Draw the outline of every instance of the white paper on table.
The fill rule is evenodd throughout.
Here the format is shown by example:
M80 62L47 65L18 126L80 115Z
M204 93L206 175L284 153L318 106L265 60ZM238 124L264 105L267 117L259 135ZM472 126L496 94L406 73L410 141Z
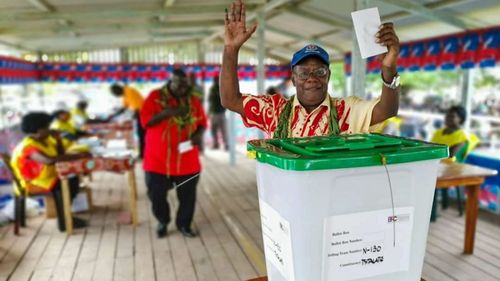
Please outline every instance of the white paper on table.
M387 52L388 50L386 46L383 46L376 42L376 34L379 30L381 24L379 12L377 7L372 8L356 11L351 13L352 18L358 44L360 49L361 57L364 59Z
M412 235L414 211L413 207L395 208L396 223L392 222L393 214L392 209L388 209L335 216L324 219L323 254L323 266L322 281L330 280L343 281L362 279L384 274L409 270L410 254Z
M193 146L190 140L186 141L179 143L178 148L179 153L182 154L189 151L193 149Z
M282 217L278 212L265 202L263 200L259 200L262 229L263 241L266 260L272 263L275 267L287 281L295 281L291 240L290 226L289 222Z
M119 149L126 149L127 147L127 141L124 139L111 139L106 142L106 148L109 149L114 149L112 150Z

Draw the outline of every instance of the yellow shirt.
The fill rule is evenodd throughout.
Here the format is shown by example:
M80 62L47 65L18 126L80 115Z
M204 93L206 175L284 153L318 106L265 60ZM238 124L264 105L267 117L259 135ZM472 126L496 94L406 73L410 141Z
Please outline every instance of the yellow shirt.
M89 119L89 117L87 113L83 111L78 108L73 108L75 109L71 110L71 122L74 126L75 128L79 129L83 129L86 123Z
M131 87L126 86L124 87L123 96L123 103L124 107L125 107L132 111L139 111L142 107L144 103L144 99L142 95L135 89Z
M15 175L19 180L22 188L30 192L30 187L35 187L38 189L42 189L49 191L54 187L58 180L56 171L54 165L49 165L32 160L30 157L34 152L38 152L50 157L54 157L58 156L55 138L49 137L46 144L42 144L30 137L25 137L16 147L13 152L11 163Z
M468 136L466 132L462 129L459 129L454 132L450 134L444 134L444 128L437 130L434 134L431 140L431 142L447 145L450 147L463 143L467 141L468 141Z
M387 119L380 124L380 126L371 132L378 133L392 134L397 135L399 131L399 128L402 122L402 118L396 116L388 119Z
M75 108L71 110L71 117L73 118L77 117L86 120L89 118L87 113L83 111L78 108Z
M74 135L77 133L77 129L76 128L71 121L63 121L55 119L51 124L50 128L55 130L67 133Z

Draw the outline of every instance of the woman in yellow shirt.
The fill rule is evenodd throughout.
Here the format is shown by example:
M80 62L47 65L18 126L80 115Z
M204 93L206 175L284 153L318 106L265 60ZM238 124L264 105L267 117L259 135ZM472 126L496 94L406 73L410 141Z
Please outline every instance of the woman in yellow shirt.
M466 110L461 106L454 106L449 108L445 116L445 127L440 129L435 132L431 140L432 142L442 144L449 146L449 151L450 157L454 162L455 160L462 162L464 157L466 156L466 152L464 150L467 144L467 150L471 150L477 143L473 138L470 138L468 134L460 127L464 124L466 117ZM447 189L442 189L442 205L445 210L448 206L448 196ZM462 214L461 201L460 197L458 197L459 205L459 213Z
M468 134L460 127L464 124L466 117L466 113L465 109L461 106L454 106L449 108L445 116L445 127L440 129L435 132L431 140L431 141L435 143L444 144L449 146L449 151L450 157L454 157L463 147L467 143L468 139Z
M52 117L48 114L41 112L33 112L26 115L22 118L21 129L27 135L14 149L11 162L15 175L19 179L21 186L27 193L32 192L43 192L52 193L56 206L58 225L60 232L65 230L61 185L56 172L54 164L59 161L66 161L91 156L87 153L67 154L63 145L63 141L58 132L49 130L49 127ZM71 177L69 181L71 196L72 200L78 192L79 186L79 182L78 177ZM87 224L83 219L74 218L74 223L75 227L83 227Z
M58 110L53 113L53 120L49 128L53 130L59 131L62 136L67 139L72 141L76 140L81 137L86 137L92 135L84 131L77 128L72 121L70 112L63 110Z

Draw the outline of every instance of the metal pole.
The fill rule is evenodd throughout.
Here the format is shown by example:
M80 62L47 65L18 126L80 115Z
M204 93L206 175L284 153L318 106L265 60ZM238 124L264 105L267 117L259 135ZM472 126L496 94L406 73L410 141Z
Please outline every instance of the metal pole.
M6 114L2 98L2 86L0 83L0 130L4 129L5 124L7 124L6 120L5 122Z
M229 150L229 157L231 167L236 165L236 153L235 149L236 139L235 116L236 115L234 112L230 111L229 112L229 123L227 127L228 132Z
M470 124L472 109L472 95L474 88L473 81L474 79L475 69L466 69L462 71L460 87L461 95L461 105L465 108L467 117L463 127L465 131L470 132Z
M352 85L351 90L351 95L354 96L362 97L362 98L366 96L365 88L366 72L366 61L361 58L361 56L355 32L353 32L353 39L352 60L351 65L352 63L351 81ZM364 0L355 0L355 10L359 10L363 9L368 8L368 3Z
M265 56L265 31L266 27L265 14L263 10L260 10L257 15L258 24L257 37L258 44L257 45L257 58L258 62L257 69L257 90L259 95L265 94L265 62L264 64ZM259 131L258 136L260 139L264 138L264 133L261 131Z

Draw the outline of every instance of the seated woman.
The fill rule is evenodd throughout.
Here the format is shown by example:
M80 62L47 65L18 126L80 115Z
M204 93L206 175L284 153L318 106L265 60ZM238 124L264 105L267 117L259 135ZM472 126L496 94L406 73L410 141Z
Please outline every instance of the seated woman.
M446 111L444 123L445 127L437 130L434 134L431 140L432 142L442 144L449 146L450 161L455 161L462 162L465 160L465 156L476 146L478 142L477 138L472 135L470 135L463 129L461 127L464 123L466 119L466 110L461 106L453 106ZM448 196L447 189L442 189L442 203L444 209L448 207ZM460 197L458 197L459 203L459 213L462 214ZM456 195L460 196L460 194Z
M53 113L53 121L50 127L53 130L59 131L64 138L71 140L76 140L81 137L90 136L92 135L85 131L77 129L73 123L71 119L71 113L65 110L58 110Z
M13 152L11 163L15 174L20 181L21 188L25 189L27 193L32 192L51 192L54 198L57 214L58 226L60 231L65 231L65 225L61 185L56 173L54 164L59 161L65 161L88 157L91 156L87 153L82 153L68 154L59 133L48 129L52 118L50 115L42 112L33 112L26 115L22 118L21 129L27 135L16 147ZM77 195L79 187L79 181L78 177L71 177L69 181L71 200ZM86 221L78 218L73 218L75 228L86 226Z
M469 135L461 127L464 123L466 119L466 113L465 109L461 106L453 106L446 111L444 126L446 127L436 130L431 140L431 141L435 143L444 144L449 146L449 150L450 158L455 157L462 150L469 140ZM464 159L459 159L457 160L461 161Z

